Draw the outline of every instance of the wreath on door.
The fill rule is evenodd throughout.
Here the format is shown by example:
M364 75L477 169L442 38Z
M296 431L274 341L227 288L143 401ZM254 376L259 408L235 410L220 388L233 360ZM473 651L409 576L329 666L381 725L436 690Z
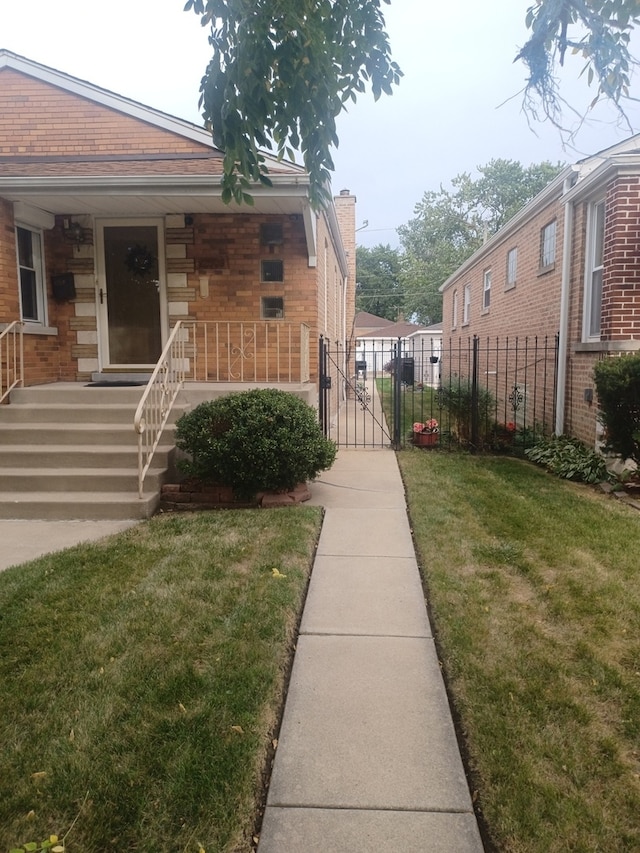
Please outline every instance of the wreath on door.
M146 278L153 272L156 261L155 256L149 251L147 247L136 244L136 245L128 247L125 262L128 269L135 278L142 279Z

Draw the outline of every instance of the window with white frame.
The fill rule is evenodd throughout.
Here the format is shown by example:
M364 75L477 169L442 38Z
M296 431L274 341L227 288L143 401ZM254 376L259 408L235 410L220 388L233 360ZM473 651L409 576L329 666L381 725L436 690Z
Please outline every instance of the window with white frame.
M542 228L541 232L540 255L540 267L543 269L550 267L555 263L556 247L556 231L557 222L554 220Z
M583 337L587 340L600 339L601 327L601 318L605 220L604 213L604 200L600 200L589 206L587 227L588 231L585 271L585 288Z
M463 296L463 325L469 323L470 319L471 293L471 284L464 285Z
M516 246L509 250L507 257L506 289L515 287L517 276L517 271L518 251Z
M483 311L488 311L490 307L491 297L491 270L489 269L484 271L483 278L483 300L482 304L483 308Z
M458 324L458 291L457 289L453 291L452 298L452 328L455 329Z
M21 318L26 321L45 325L46 297L42 235L39 230L20 225L16 225L16 236L18 271L20 290Z

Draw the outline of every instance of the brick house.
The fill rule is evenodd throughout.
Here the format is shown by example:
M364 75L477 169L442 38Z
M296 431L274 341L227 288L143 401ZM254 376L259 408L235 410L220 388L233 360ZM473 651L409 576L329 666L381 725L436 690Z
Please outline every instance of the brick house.
M273 187L254 187L254 207L222 204L220 185L223 157L206 130L5 50L0 53L0 400L15 381L25 387L52 384L148 380L172 334L180 345L178 361L185 381L220 384L277 384L317 403L318 336L343 341L353 326L355 295L355 198L345 189L319 212L310 207L308 176L302 167L266 157Z
M538 410L534 415L558 434L571 434L591 446L596 446L600 437L592 367L600 359L640 349L640 134L566 168L442 284L444 333L451 336L453 347L474 335L482 341L509 341L512 361L517 341L522 366L529 365L527 396L533 402L542 380L530 367L540 361L538 349L557 339L558 370L551 401L547 401L544 416ZM496 373L496 365L487 363L486 374Z

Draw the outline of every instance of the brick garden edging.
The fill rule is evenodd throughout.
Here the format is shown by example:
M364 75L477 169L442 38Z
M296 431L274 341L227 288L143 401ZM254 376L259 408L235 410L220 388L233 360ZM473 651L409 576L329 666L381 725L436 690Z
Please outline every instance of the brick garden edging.
M613 485L609 483L601 483L599 486L600 490L607 494L611 495L637 510L640 510L640 488L637 487L625 489L619 485Z
M162 485L161 492L160 511L194 511L206 509L253 508L259 507L266 508L293 506L310 499L311 494L306 483L300 483L290 492L258 492L254 501L242 501L235 499L232 488L220 485L189 480L180 483Z

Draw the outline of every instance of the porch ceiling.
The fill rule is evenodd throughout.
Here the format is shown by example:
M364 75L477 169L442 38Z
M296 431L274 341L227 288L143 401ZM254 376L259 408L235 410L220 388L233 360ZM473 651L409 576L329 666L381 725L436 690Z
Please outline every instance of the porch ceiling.
M163 216L169 214L228 213L302 215L307 245L309 266L315 267L317 263L317 250L316 215L311 209L308 191L309 181L308 176L271 175L272 187L257 186L251 189L254 206L233 204L227 205L222 202L219 178L210 175L190 176L165 175L161 176L100 176L54 177L26 177L0 176L0 196L12 202L22 202L52 214L74 216L84 214L97 217Z
M225 205L221 200L219 186L210 177L206 185L169 186L154 188L134 183L124 186L114 179L105 186L55 186L31 185L19 179L0 179L0 196L14 202L22 201L52 214L65 215L87 214L97 216L111 216L162 215L176 213L226 213L239 209L244 213L275 214L303 214L310 204L305 187L285 188L271 188L266 192L261 188L253 189L254 206Z

